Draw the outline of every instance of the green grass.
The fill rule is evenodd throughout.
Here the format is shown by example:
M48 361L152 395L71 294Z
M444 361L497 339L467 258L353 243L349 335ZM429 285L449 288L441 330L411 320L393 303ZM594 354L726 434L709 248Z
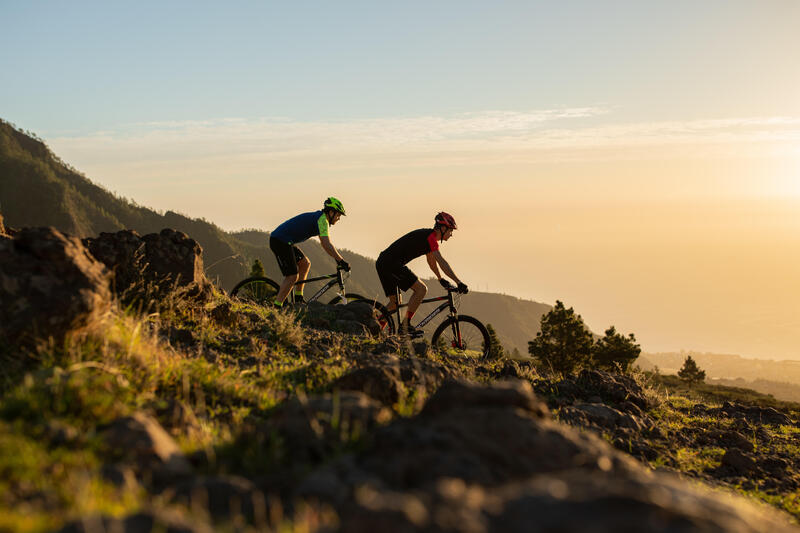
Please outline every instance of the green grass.
M695 384L691 386L676 376L670 375L653 375L654 381L668 390L673 394L684 398L688 401L716 404L721 404L727 401L763 407L768 407L800 414L800 403L778 400L771 395L765 394L749 389L703 383Z
M353 364L341 355L363 341L338 336L317 346L291 312L278 312L230 301L220 294L205 309L176 299L163 302L157 312L141 317L130 311L117 312L87 336L67 342L62 346L43 345L33 359L37 364L16 379L8 379L0 395L0 530L41 531L57 528L66 521L86 514L101 513L119 516L152 504L154 498L141 489L117 488L102 480L100 467L115 460L114 452L105 448L101 435L103 425L138 410L158 416L170 405L179 405L187 421L170 428L169 416L161 420L185 452L208 451L213 460L208 463L208 474L229 471L235 461L243 474L253 469L267 471L284 462L287 454L279 439L258 448L235 437L247 419L269 416L269 411L293 395L323 392ZM190 329L195 343L188 349L167 344L161 335L175 328ZM231 325L220 324L210 318L209 307L228 302L237 318ZM363 433L359 427L339 427L342 450L357 445ZM60 443L48 426L68 427L74 435L73 442Z

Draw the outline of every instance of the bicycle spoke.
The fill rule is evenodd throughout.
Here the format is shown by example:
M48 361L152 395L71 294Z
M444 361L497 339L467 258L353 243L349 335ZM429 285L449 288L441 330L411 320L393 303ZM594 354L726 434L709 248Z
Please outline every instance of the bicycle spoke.
M236 296L240 299L262 305L271 303L274 299L277 293L276 289L271 284L258 280L253 280L239 287L236 292Z
M447 354L454 355L479 358L484 356L488 348L486 339L485 330L478 325L469 320L460 320L456 329L456 323L451 320L438 330L439 335L436 339L435 348L440 351Z

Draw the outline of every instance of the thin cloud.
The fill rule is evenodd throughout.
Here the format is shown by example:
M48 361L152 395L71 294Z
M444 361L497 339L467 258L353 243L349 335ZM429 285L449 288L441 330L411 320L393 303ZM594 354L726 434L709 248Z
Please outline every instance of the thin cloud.
M443 117L380 118L344 121L294 121L282 118L140 123L83 137L63 137L48 140L58 151L68 157L75 153L79 160L158 161L245 157L249 159L346 154L402 154L461 153L461 157L496 152L520 152L653 146L731 144L754 142L800 142L800 117L752 117L711 120L671 121L640 123L608 123L609 109L588 107L524 112L491 111ZM605 124L593 125L603 119Z

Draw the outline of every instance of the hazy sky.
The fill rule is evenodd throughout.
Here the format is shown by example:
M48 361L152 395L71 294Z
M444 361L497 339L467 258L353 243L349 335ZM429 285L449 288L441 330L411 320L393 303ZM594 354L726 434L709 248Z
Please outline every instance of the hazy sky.
M455 215L461 229L442 249L456 271L470 286L574 307L597 333L611 324L636 335L646 351L692 349L773 358L800 358L800 9L797 0L485 2L135 2L0 2L0 117L41 136L57 154L103 186L143 205L205 218L227 229L255 227L269 230L296 213L317 208L324 196L340 196L350 213L331 234L336 245L374 257L401 233L430 224L433 215L444 208ZM426 276L424 261L412 266Z

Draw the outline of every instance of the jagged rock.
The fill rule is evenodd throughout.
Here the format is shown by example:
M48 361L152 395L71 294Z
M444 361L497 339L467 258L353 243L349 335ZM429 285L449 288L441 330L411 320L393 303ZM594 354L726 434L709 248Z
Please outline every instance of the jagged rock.
M346 375L342 378L347 385L343 385L338 382L334 385L350 390L359 390L377 399L387 405L393 405L405 393L411 391L419 391L421 399L436 390L446 379L454 379L461 377L446 366L430 360L384 353L364 356L366 363L360 368L369 369L365 374L360 374L351 378ZM384 386L390 387L386 392L380 389ZM387 378L395 381L397 385L392 384Z
M408 531L499 532L559 531L566 532L603 531L718 531L755 532L792 531L791 526L776 514L738 498L700 490L671 476L655 474L591 434L579 432L548 419L545 409L524 385L485 386L447 383L429 402L430 407L412 419L400 419L375 431L369 448L357 454L345 456L317 470L301 486L306 497L317 497L332 504L339 514L342 531L395 533Z
M177 485L170 489L171 498L175 501L193 509L201 508L205 510L216 519L227 519L233 522L238 514L252 522L258 515L262 522L267 514L265 496L247 479L236 476L221 476L219 477L201 477L188 480Z
M737 449L746 452L753 452L755 448L753 442L737 431L711 431L710 440L718 445L728 449L736 448Z
M233 311L232 306L229 302L225 302L213 308L210 312L211 318L216 322L227 327L235 327L238 322L238 315Z
M640 385L634 380L628 376L597 370L582 370L574 381L585 399L595 394L602 399L604 403L612 403L622 405L629 402L643 409L649 407L648 402Z
M611 407L598 403L592 403L588 404L580 404L570 407L564 407L559 414L560 419L573 425L587 426L594 425L603 428L615 429L620 428L628 428L637 431L643 431L652 426L652 422L644 418L637 417L617 410Z
M380 331L380 326L377 319L376 312L372 305L364 301L352 301L345 305L329 305L314 301L307 304L304 308L303 321L309 326L322 329L328 329L345 333L378 335Z
M157 421L144 413L137 413L115 420L104 432L105 441L113 453L126 459L135 461L140 471L156 471L162 477L178 477L190 474L192 469L188 461L175 442Z
M531 415L543 418L549 418L550 414L547 406L534 395L532 387L527 381L517 380L508 380L495 383L490 387L464 381L447 381L426 404L422 414L433 414L451 410L455 408L468 408L472 406L491 407L513 407L522 409Z
M397 403L405 393L405 388L401 382L396 368L387 366L367 366L355 370L343 376L332 384L332 388L347 391L359 391L385 405L391 406Z
M18 232L13 239L0 239L0 316L0 339L13 344L30 345L39 338L52 337L58 345L66 336L85 330L100 320L110 310L111 302L108 273L103 265L92 257L78 239L63 234L52 228L26 228Z
M778 425L794 425L793 420L787 415L773 408L768 407L750 406L743 405L736 403L726 402L716 411L729 417L747 420L752 423Z
M211 286L204 273L202 255L202 249L198 243L183 233L170 229L163 229L160 233L141 236L133 230L126 230L113 233L101 233L97 238L89 238L82 240L92 255L107 266L113 273L114 279L113 284L115 293L132 299L143 296L153 298L166 293L174 288L180 288L186 291L187 295L203 300L211 294Z
M759 461L759 466L768 474L779 478L791 472L791 462L781 457L767 457Z
M746 474L752 471L756 465L755 460L749 455L736 448L730 448L724 455L721 461L722 467L728 467L738 474Z
M291 456L291 462L304 465L316 463L353 436L360 435L378 425L388 422L392 417L391 411L362 392L340 391L333 394L328 394L302 399L294 398L272 411L269 420L244 429L237 440L245 444L256 443L260 446L268 446L275 438L279 439L283 447Z
M89 516L65 525L58 533L88 533L103 532L126 533L151 533L155 531L166 533L212 533L212 528L208 525L194 521L190 521L175 513L160 510L158 511L145 511L136 513L123 518L115 518L107 516Z

